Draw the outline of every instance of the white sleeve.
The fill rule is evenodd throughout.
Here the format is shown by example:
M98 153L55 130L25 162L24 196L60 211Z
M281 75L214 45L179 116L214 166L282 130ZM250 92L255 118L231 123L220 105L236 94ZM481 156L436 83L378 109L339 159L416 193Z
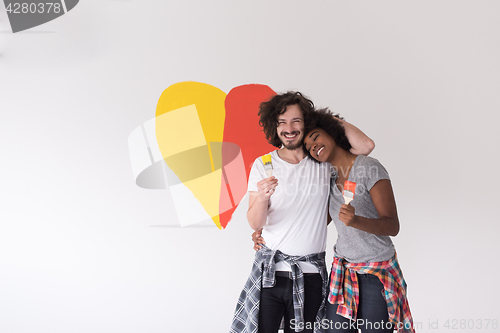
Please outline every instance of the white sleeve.
M253 164L249 175L247 192L253 191L258 192L257 183L260 181L266 178L268 176L267 175L264 168L261 157L260 157L255 160Z

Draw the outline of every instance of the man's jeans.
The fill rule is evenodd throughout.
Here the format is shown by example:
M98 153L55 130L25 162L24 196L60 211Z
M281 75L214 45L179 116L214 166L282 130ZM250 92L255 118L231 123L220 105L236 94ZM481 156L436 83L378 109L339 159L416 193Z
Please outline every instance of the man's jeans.
M259 322L259 333L277 333L282 319L284 317L284 333L290 333L295 332L295 321L293 299L293 283L291 279L283 276L279 276L280 272L276 272L276 278L275 286L271 288L262 288L260 299ZM312 328L322 301L322 290L323 282L320 274L310 274L304 273L305 302L304 303L304 330L301 332L308 333L313 332Z

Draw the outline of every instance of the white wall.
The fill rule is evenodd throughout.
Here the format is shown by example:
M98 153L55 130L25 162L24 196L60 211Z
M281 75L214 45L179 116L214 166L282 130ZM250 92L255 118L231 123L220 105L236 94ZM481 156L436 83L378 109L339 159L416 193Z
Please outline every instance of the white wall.
M497 332L485 319L500 319L496 302L500 295L496 281L499 275L498 214L498 128L500 100L500 2L483 0L469 1L332 1L168 1L85 0L61 18L23 33L11 34L3 4L0 8L0 136L1 147L0 270L0 332L96 332L227 332L238 295L251 268L253 251L243 203L227 229L155 227L177 223L172 202L167 191L141 189L134 185L128 154L127 136L136 127L153 117L160 93L171 84L188 80L209 83L225 91L247 82L266 84L278 92L294 89L304 92L319 106L329 106L370 135L378 144L372 155L382 161L392 176L402 228L394 240L408 285L409 299L415 321L423 326L418 332L446 331L445 320L473 320L474 329L454 330L460 332ZM333 226L329 231L329 251L336 236ZM438 323L439 330L429 328L429 321Z

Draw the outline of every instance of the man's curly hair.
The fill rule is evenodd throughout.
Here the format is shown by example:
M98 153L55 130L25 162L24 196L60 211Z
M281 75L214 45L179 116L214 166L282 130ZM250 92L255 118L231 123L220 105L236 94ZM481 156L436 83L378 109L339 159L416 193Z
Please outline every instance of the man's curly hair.
M298 105L302 112L305 124L308 120L308 114L314 111L314 103L299 92L290 91L285 93L274 96L268 101L260 104L260 109L258 114L260 118L259 123L262 127L268 141L272 145L278 148L282 146L282 142L277 134L278 120L279 116L285 113L287 106L294 105Z
M305 135L307 135L313 130L317 128L321 128L322 129L331 136L337 146L346 150L350 150L352 147L347 138L344 127L338 119L343 119L338 115L334 115L328 108L324 108L311 112L308 116L308 120L305 125ZM316 161L310 154L306 149L304 149L309 156L315 161Z

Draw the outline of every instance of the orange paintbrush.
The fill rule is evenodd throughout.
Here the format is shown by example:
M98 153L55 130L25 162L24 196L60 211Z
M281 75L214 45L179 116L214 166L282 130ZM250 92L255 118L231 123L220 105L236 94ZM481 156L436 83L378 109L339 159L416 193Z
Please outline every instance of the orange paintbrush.
M345 204L349 204L354 198L356 184L357 183L346 180L344 184L344 188L343 195L345 202Z

